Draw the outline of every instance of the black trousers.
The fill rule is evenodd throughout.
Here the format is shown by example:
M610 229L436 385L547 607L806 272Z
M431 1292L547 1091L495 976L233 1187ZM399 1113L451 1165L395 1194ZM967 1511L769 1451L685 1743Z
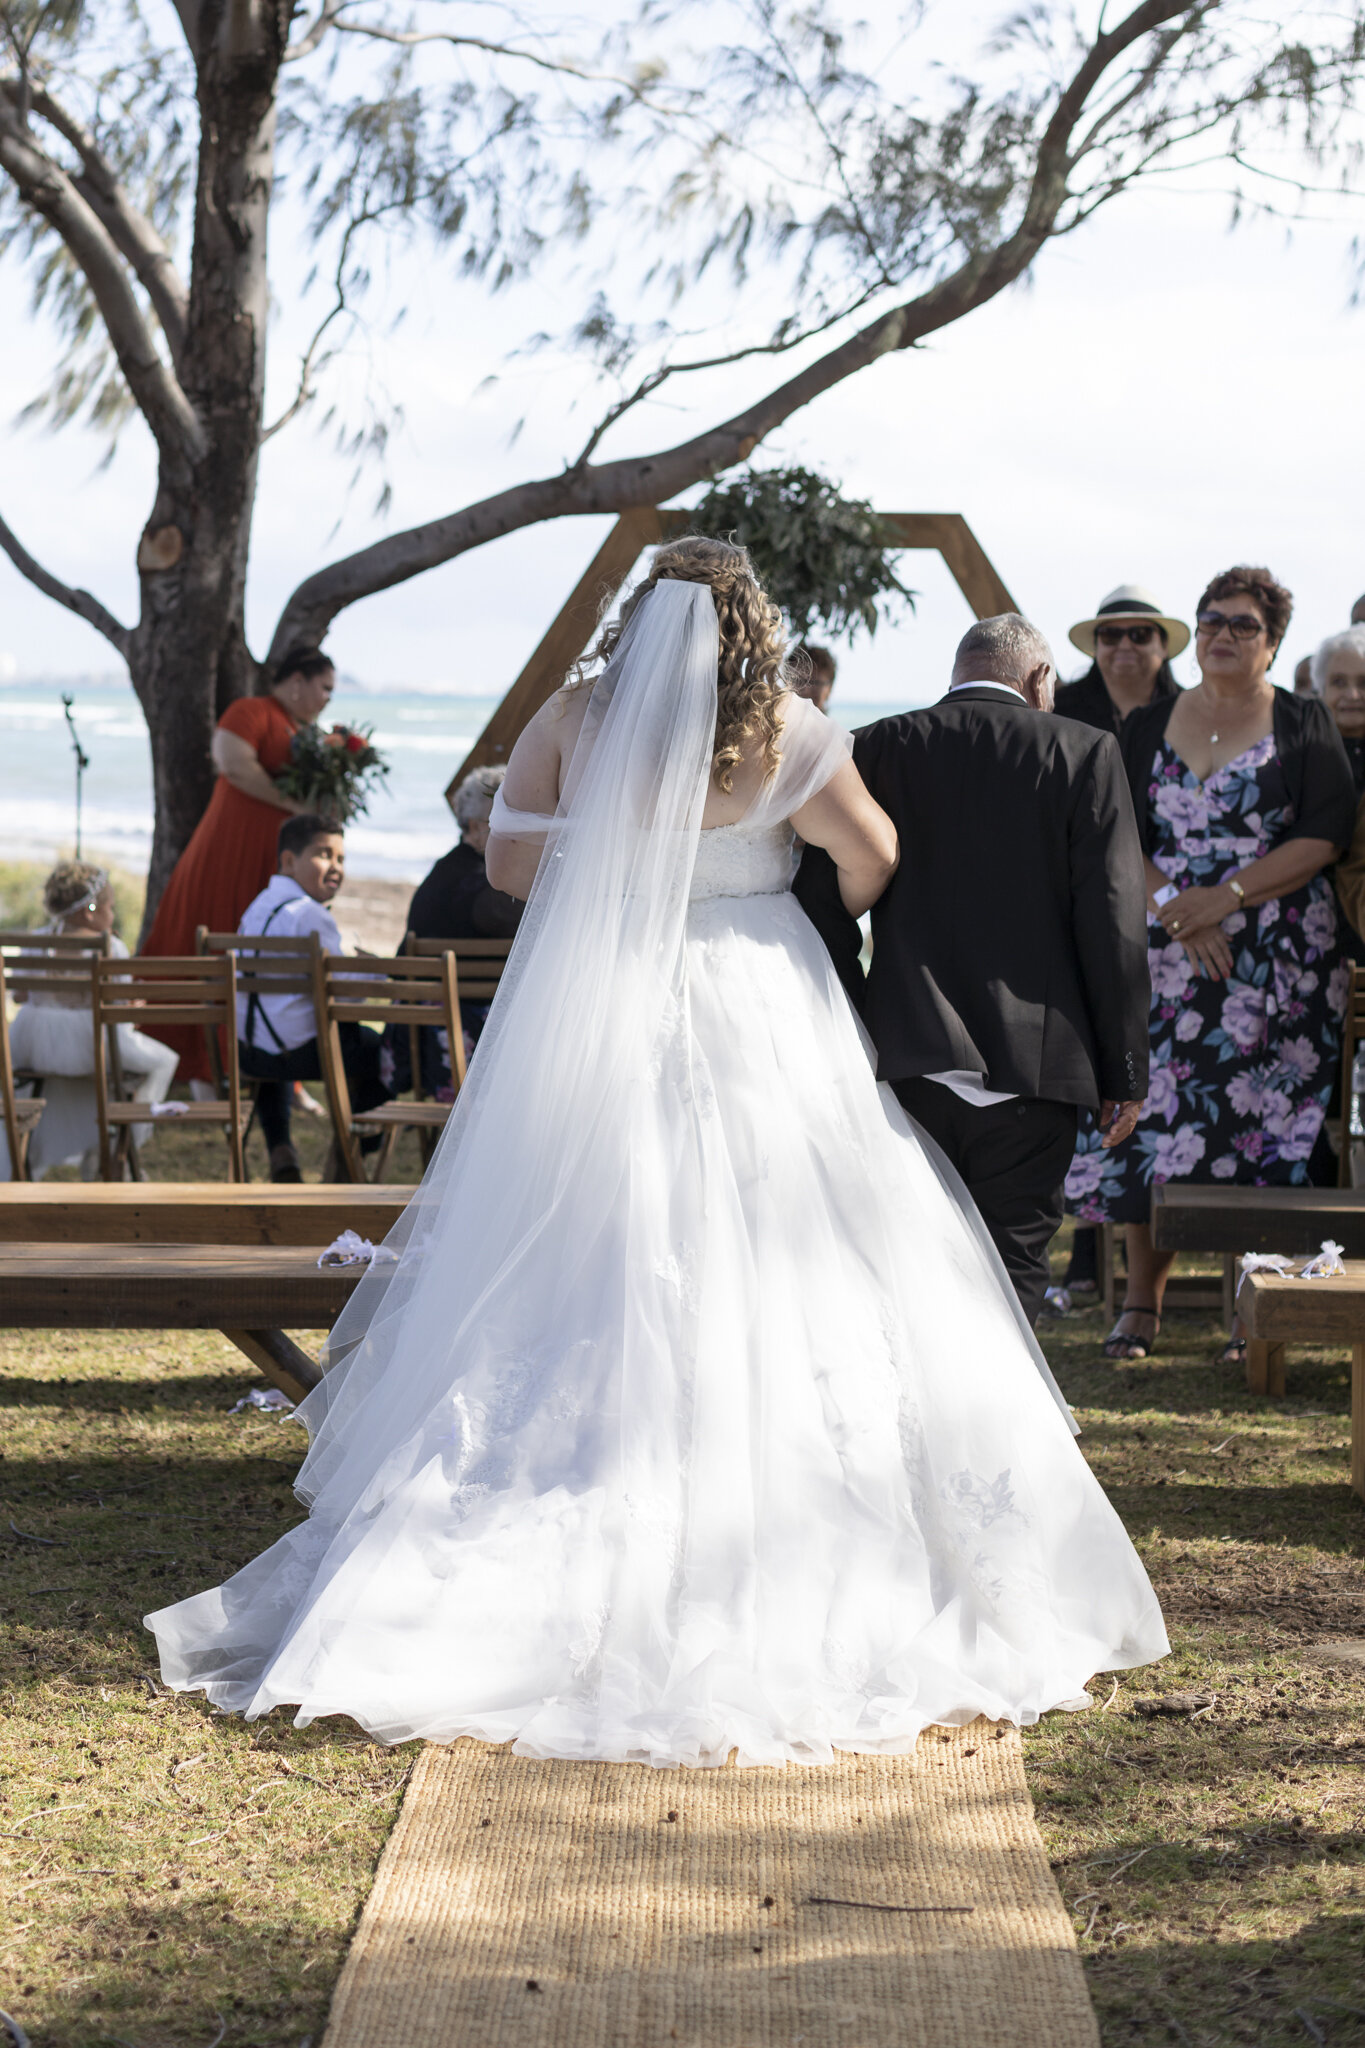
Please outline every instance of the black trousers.
M290 1142L293 1081L321 1079L320 1056L316 1038L286 1052L270 1051L238 1040L239 1062L242 1073L262 1081L257 1093L257 1111L263 1136L269 1149ZM362 1113L392 1098L380 1075L381 1036L352 1021L338 1024L343 1062L354 1112Z
M1063 1185L1075 1147L1078 1111L1074 1105L1045 1100L1018 1099L986 1107L971 1105L941 1083L919 1077L892 1082L898 1101L946 1153L973 1197L1031 1324L1037 1320L1049 1280L1048 1248L1063 1219Z

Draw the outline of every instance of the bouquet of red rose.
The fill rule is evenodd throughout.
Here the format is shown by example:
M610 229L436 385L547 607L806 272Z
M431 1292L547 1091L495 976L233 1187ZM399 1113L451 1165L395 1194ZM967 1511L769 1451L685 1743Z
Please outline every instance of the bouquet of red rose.
M301 726L292 740L290 763L274 778L281 791L310 810L344 823L367 810L370 796L379 779L389 774L389 765L372 743L372 728L335 725L325 731L314 723Z

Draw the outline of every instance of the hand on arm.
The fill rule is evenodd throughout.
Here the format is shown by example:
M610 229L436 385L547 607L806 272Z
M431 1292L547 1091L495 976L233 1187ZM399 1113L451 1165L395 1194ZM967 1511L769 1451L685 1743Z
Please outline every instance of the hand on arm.
M211 746L211 758L216 772L242 793L291 815L301 814L305 806L283 794L261 763L255 748L239 735L220 727L215 731Z
M898 867L899 849L896 831L889 817L870 795L855 765L848 760L831 779L790 818L791 825L803 842L824 849L836 865L840 898L850 915L858 918L879 899Z
M1240 871L1236 877L1241 895L1227 883L1184 890L1155 911L1167 933L1179 940L1191 961L1214 980L1228 977L1233 965L1232 950L1222 928L1223 921L1237 911L1250 908L1301 887L1328 864L1337 850L1326 840L1295 837ZM1148 862L1149 880L1160 872Z

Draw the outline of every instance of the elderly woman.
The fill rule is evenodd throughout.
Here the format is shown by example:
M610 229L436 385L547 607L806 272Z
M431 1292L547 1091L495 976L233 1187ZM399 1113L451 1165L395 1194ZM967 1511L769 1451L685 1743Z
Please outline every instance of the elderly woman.
M1292 595L1264 569L1242 566L1215 577L1200 598L1195 625L1200 684L1132 714L1120 738L1146 859L1152 1004L1152 1079L1143 1118L1128 1142L1104 1154L1096 1136L1073 1163L1067 1191L1084 1220L1126 1224L1129 1278L1125 1309L1104 1349L1111 1358L1145 1357L1155 1341L1171 1255L1155 1253L1149 1225L1152 1186L1171 1181L1302 1185L1334 1093L1346 983L1333 893L1325 871L1351 833L1356 807L1351 772L1337 731L1322 701L1275 689L1268 673L1291 616ZM1236 1327L1224 1359L1245 1355Z
M1170 656L1181 654L1190 642L1189 626L1165 613L1154 596L1141 585L1120 585L1102 600L1094 616L1075 623L1067 635L1073 645L1091 657L1091 666L1081 677L1057 688L1053 709L1057 714L1118 735L1127 715L1157 699L1174 696L1178 686L1170 666ZM1071 1294L1092 1294L1097 1290L1099 1254L1097 1228L1078 1222L1064 1286ZM1092 1126L1087 1112L1081 1121L1082 1143L1090 1136Z
M408 929L421 938L509 938L516 932L522 905L489 885L484 861L493 800L506 772L504 766L476 768L459 783L452 805L461 836L456 846L438 861L414 894L408 916Z
M273 779L288 763L293 737L303 725L316 722L330 700L335 683L333 663L315 648L295 647L278 663L273 681L263 695L234 700L220 719L211 745L216 778L210 802L172 874L141 952L155 957L182 956L194 953L196 928L235 932L242 913L275 873L277 835L284 816L303 813L310 807L281 793ZM168 1025L156 1033L180 1053L180 1078L205 1083L210 1074L202 1032Z
M13 1064L42 1076L38 1091L47 1103L30 1146L29 1163L35 1180L58 1165L78 1165L87 1181L99 1175L99 1140L93 1072L93 1036L90 1009L72 995L34 994L20 1005L9 1033ZM45 923L35 935L34 953L41 951L40 933L107 935L110 955L127 959L127 948L114 933L115 905L109 877L102 867L70 860L55 867L44 885ZM118 1026L118 1047L123 1076L135 1083L133 1099L151 1104L164 1100L177 1070L176 1053L129 1025ZM133 1143L143 1143L151 1125L134 1127Z
M1343 942L1346 953L1357 965L1365 965L1365 723L1365 625L1357 624L1324 640L1310 660L1312 688L1322 698L1339 731L1352 768L1357 798L1357 821L1350 846L1334 872L1335 887L1345 916Z
M1091 657L1091 667L1080 678L1057 688L1054 712L1117 735L1128 715L1158 699L1174 697L1178 687L1170 667L1170 658L1183 652L1191 638L1186 624L1164 613L1156 599L1140 585L1120 585L1102 601L1095 616L1076 623L1067 634L1072 644Z

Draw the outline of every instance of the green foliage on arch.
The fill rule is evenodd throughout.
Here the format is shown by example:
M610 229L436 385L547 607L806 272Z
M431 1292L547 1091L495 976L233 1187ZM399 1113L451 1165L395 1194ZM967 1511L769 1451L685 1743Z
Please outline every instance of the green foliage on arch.
M831 480L802 467L747 471L713 486L692 511L692 529L708 537L730 540L748 549L760 578L799 636L819 626L827 635L854 638L861 626L871 635L905 605L913 609L915 594L902 583L893 560L899 546L883 519L868 502L844 498Z

